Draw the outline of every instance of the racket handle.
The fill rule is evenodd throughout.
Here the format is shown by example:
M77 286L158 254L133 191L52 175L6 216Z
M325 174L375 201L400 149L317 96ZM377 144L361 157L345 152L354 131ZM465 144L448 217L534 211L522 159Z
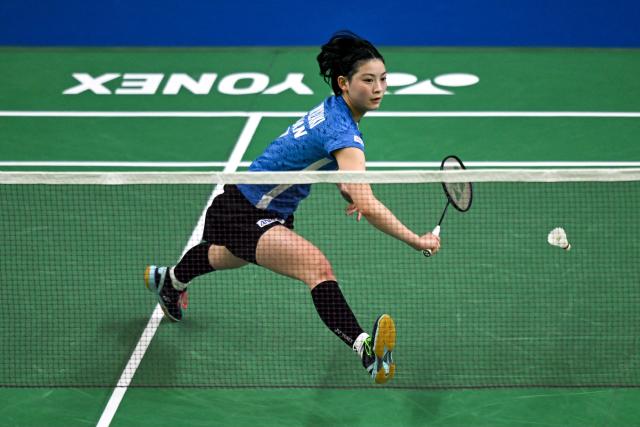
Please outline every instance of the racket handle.
M441 227L439 226L441 225L438 225L432 230L432 234L436 236L439 236ZM431 257L432 255L432 251L428 249L427 250L423 250L423 255L426 257Z

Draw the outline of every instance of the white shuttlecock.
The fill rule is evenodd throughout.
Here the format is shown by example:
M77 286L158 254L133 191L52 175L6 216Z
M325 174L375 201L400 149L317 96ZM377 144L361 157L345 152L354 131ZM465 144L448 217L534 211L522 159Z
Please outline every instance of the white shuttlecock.
M567 251L571 249L571 246L567 239L566 233L563 228L558 227L554 229L549 233L548 238L548 244L559 247Z

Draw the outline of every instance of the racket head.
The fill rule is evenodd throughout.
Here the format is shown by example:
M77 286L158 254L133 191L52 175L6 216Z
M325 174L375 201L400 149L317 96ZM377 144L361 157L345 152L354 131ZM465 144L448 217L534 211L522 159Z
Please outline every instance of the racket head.
M472 204L473 198L473 190L471 182L458 182L452 183L442 182L443 189L450 203L460 212L465 212L469 210ZM440 169L444 171L449 170L462 170L466 169L461 159L454 155L450 155L443 159L441 165Z

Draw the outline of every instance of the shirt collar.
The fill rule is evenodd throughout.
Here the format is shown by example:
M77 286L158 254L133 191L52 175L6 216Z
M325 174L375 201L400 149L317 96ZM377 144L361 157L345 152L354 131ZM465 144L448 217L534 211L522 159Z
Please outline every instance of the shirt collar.
M337 103L343 111L345 111L348 116L359 131L359 123L354 120L350 109L343 97L340 95L334 95L334 99L335 97Z

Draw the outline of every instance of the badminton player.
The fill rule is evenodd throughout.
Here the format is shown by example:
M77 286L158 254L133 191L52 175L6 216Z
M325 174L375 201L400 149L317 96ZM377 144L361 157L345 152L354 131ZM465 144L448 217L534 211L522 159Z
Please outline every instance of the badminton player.
M320 249L293 230L294 212L300 201L309 194L310 185L225 185L223 193L215 197L208 209L201 243L191 248L174 267L148 266L145 272L145 281L148 288L155 293L166 316L173 321L182 320L188 284L195 278L214 271L237 268L252 263L305 283L309 287L312 299L319 316L329 329L358 354L364 367L377 383L384 383L393 377L395 369L392 353L396 338L395 323L387 313L378 316L370 335L362 329L344 297L330 263ZM322 48L317 58L321 74L335 92L274 140L250 166L250 171L283 171L324 170L365 171L365 147L358 124L367 112L378 109L387 88L385 62L378 50L369 42L348 31L335 33ZM420 236L408 229L374 195L368 184L342 184L338 187L348 203L347 214L365 218L373 226L417 250L437 251L440 245L439 238L430 233Z

